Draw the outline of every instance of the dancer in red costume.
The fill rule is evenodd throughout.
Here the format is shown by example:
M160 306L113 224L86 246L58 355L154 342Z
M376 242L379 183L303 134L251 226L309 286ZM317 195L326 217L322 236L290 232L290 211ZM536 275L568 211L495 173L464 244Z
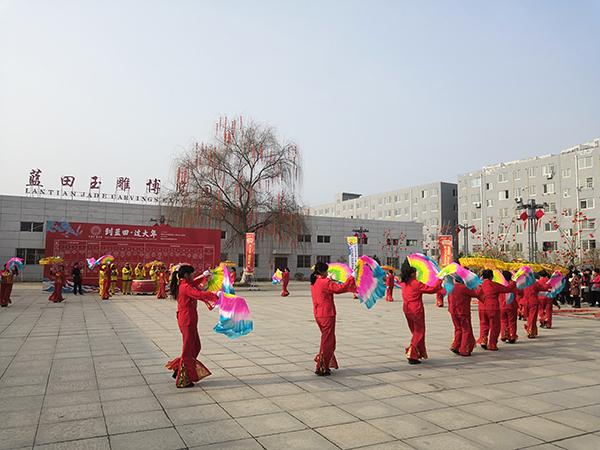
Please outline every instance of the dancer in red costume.
M501 321L500 328L500 337L503 342L507 342L512 344L516 343L518 337L517 332L517 316L519 291L515 286L511 293L505 293L499 295ZM503 271L503 275L506 280L510 281L513 275L508 271ZM512 294L512 302L508 303L507 301Z
M483 308L482 310L483 324L480 324L482 331L480 338L481 340L480 344L483 349L494 351L498 351L497 343L500 332L500 312L499 295L503 293L510 293L515 287L515 283L511 281L508 287L493 281L493 272L490 270L484 270L482 273L483 283L478 289L478 297L483 300Z
M49 297L48 300L55 303L64 301L62 294L62 289L65 281L64 266L59 265L56 270L50 272L54 277L54 288L52 293Z
M7 307L11 302L11 295L13 284L13 274L6 265L5 265L0 275L1 277L0 284L0 307Z
M347 292L354 292L356 288L354 277L349 277L344 284L337 283L327 277L328 273L328 264L321 262L317 262L311 275L311 292L313 303L313 309L315 320L321 332L321 339L319 353L315 358L316 366L315 373L319 376L327 376L331 374L330 368L339 369L334 353L336 345L335 327L336 323L336 310L334 300L334 294L339 294Z
M194 383L212 374L201 362L196 359L201 349L201 343L197 328L198 322L197 302L201 301L205 303L208 309L212 310L218 298L216 294L199 290L195 287L193 278L194 268L188 265L182 265L171 277L170 291L173 298L177 300L177 319L183 340L183 346L181 356L167 363L166 367L172 371L178 388L186 388L194 386Z
M386 293L385 300L388 302L394 302L393 298L394 280L395 279L393 270L389 270L386 279Z
M446 295L446 291L444 288L440 288L436 293L436 306L439 307L444 307L444 296Z
M527 324L524 326L530 339L537 337L538 333L537 324L538 312L540 303L539 296L539 292L547 291L552 287L547 284L547 279L538 279L535 283L525 289L523 294L525 299L527 310Z
M409 364L420 364L420 359L427 359L427 355L425 343L425 316L422 295L435 293L440 289L442 281L440 279L435 286L428 286L420 282L416 278L416 270L405 262L402 267L401 272L401 284L403 303L403 309L412 337L410 344L405 350L405 354Z
M451 351L462 356L470 356L476 343L473 333L471 321L471 299L479 295L478 291L469 289L465 286L459 278L455 278L453 290L448 296L449 309L452 319L454 327L454 338L450 348Z
M290 275L290 269L286 266L282 271L282 286L281 297L285 297L289 296L289 292L287 288L289 283Z
M166 269L164 266L160 266L158 274L158 282L157 299L163 299L167 298L166 290L167 278L167 274Z

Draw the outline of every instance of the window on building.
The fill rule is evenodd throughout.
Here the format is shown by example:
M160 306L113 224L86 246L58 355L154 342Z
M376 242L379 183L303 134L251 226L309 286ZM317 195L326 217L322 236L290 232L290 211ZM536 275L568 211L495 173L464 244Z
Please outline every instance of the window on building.
M330 243L331 237L330 235L317 235L317 243Z
M427 192L426 190L422 190L421 193L421 198L427 198Z
M486 223L489 225L493 224L494 220L493 217L489 216L487 217L486 218Z
M509 197L509 191L507 190L502 190L498 192L498 196L499 200L507 200Z
M557 241L544 241L542 247L543 251L546 252L551 251L555 251L558 249L558 245Z
M481 214L481 210L479 209L475 209L477 210L472 211L471 217L473 218L471 219L481 219L482 215Z
M311 241L311 235L309 234L302 234L298 235L298 242L305 242L310 243Z
M311 255L297 255L297 267L300 268L310 268L311 266Z
M594 186L594 181L593 177L586 177L585 179L584 186L585 188L592 189Z
M582 243L582 249L586 251L596 249L596 243L595 239L590 239L588 240L582 240L581 245Z
M462 212L461 215L461 219L464 223L465 222L468 220L468 214L466 212Z
M516 233L522 233L523 231L523 224L519 223L516 223L515 226Z
M477 177L479 178L473 178L471 181L471 187L476 188L481 186L481 178Z
M439 210L437 202L432 202L430 206L430 211L433 212L437 212Z
M316 258L316 262L320 262L328 264L330 263L331 259L330 255L317 255Z
M549 232L556 231L553 224L549 222L544 222L544 231Z
M45 254L45 250L43 249L20 248L16 248L16 257L23 259L25 264L37 264L40 259L44 258Z
M476 203L481 202L481 195L478 193L476 193L471 195L471 199L472 203Z
M522 188L518 187L514 189L514 198L521 198L522 196L521 189Z
M549 165L545 165L542 167L542 171L543 175L554 175L555 171L555 167L554 164L547 164Z
M523 250L523 244L521 243L516 243L515 246L515 250L519 252L522 252Z
M565 208L563 211L565 216L568 217L573 216L573 209L571 208Z
M406 242L406 246L409 247L414 247L418 246L418 240L414 239L407 239Z
M44 226L43 222L20 222L20 231L27 232L43 232L44 230Z
M563 198L569 198L570 196L570 190L569 188L565 188L564 190L563 188Z
M221 239L223 240L227 238L227 234L226 230L221 230Z
M565 169L562 169L561 172L561 177L564 178L570 178L571 176L571 169L569 168Z
M454 189L452 191L452 196L455 197L457 196L457 191L458 190Z
M509 213L508 212L508 208L500 208L499 211L499 217L502 218L507 218Z
M438 196L439 192L438 188L432 188L431 191L431 196Z
M587 230L594 230L595 228L596 219L586 219L581 222L581 228Z
M581 199L580 202L580 209L584 210L585 209L589 209L594 208L594 198L589 198L591 199Z
M555 202L549 202L548 205L548 211L554 213L558 212L557 211L556 204Z
M591 168L593 165L593 161L591 156L585 156L587 157L582 157L578 158L578 168L581 169Z
M399 258L397 257L387 257L386 260L386 265L396 268L399 268Z
M493 189L492 183L486 183L486 190L488 191Z
M508 180L508 178L506 172L500 172L498 175L498 182L502 183L503 182L507 182Z
M536 186L534 185L530 185L528 188L529 195L531 196L535 196L536 194Z
M534 167L531 167L527 168L527 173L529 178L532 178L536 176L536 168Z
M554 183L545 183L547 184L543 184L543 193L546 194L555 194L555 187Z
M517 169L513 171L513 179L516 180L520 180L520 171L521 170Z

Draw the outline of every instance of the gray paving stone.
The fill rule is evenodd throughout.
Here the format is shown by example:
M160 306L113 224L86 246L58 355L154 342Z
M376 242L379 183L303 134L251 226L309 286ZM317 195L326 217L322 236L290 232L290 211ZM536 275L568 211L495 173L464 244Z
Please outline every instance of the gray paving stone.
M231 418L222 407L217 404L206 404L180 408L170 409L166 410L167 413L172 422L176 425L183 425L188 424L209 422Z
M328 402L323 400L322 395L316 395L312 393L302 393L304 394L299 394L277 397L273 397L268 400L270 400L282 409L290 411L330 405Z
M100 402L80 405L73 405L53 407L43 409L40 418L40 423L45 424L61 422L84 419L99 417L103 416Z
M465 405L457 408L458 409L474 415L492 422L498 422L528 416L529 414L520 410L512 408L508 406L490 401Z
M330 426L316 429L317 432L336 445L343 449L378 444L395 440L392 436L365 422L357 422L353 423Z
M24 447L32 447L34 443L35 431L36 431L35 426L25 426L27 427L5 428L0 428L0 449L12 449Z
M412 415L403 415L399 416L389 417L370 420L367 422L388 434L400 439L405 439L413 437L443 432L445 430L427 421Z
M176 427L186 445L190 447L229 441L239 440L250 437L249 433L242 428L236 421L230 419L226 420L205 423L201 426L195 425L181 425Z
M234 441L229 441L220 443L205 445L197 447L192 447L191 450L263 450L264 447L259 444L255 439L244 439L240 440Z
M103 411L105 416L116 415L139 412L152 411L162 409L161 404L153 397L145 397L141 398L111 401L107 402L102 402Z
M148 411L146 412L131 413L119 415L111 415L106 417L106 423L109 435L124 433L126 433L172 427L173 425L167 416L163 411Z
M344 404L339 406L342 409L354 416L360 419L365 420L399 415L404 413L402 411L378 400L372 400L361 402Z
M108 437L99 437L97 438L83 439L72 441L40 445L35 445L34 450L109 450L110 448Z
M319 434L312 430L301 430L303 431L298 431L276 434L275 435L259 437L258 440L263 447L268 450L278 450L283 448L293 450L308 450L321 449L326 450L339 448Z
M596 449L600 448L600 436L593 434L588 434L579 436L564 440L556 442L554 443L561 448L569 450L587 450Z
M167 428L155 430L115 435L110 436L110 444L111 450L175 450L185 448L185 445L177 432L174 428Z
M417 437L405 440L405 442L416 449L429 450L476 450L480 448L479 446L453 433L449 432L439 434Z
M535 437L543 441L552 441L566 438L581 434L581 431L538 416L532 416L503 422L504 426L514 429Z
M428 411L425 412L417 413L416 416L447 430L453 430L486 424L490 422L489 421L481 417L466 412L455 407Z
M499 449L510 449L523 448L543 443L540 440L506 427L499 424L488 424L480 426L456 431L455 433L486 448Z
M541 416L552 421L580 430L587 432L595 432L600 431L600 420L598 417L576 410L570 409L572 410L566 410L545 414Z
M103 436L107 435L105 423L103 418L92 418L88 419L77 420L48 424L42 424L39 426L36 438L36 445L50 443Z
M312 428L324 427L332 425L336 425L345 423L356 422L357 418L336 406L326 406L322 407L302 410L291 411L290 413L309 427Z
M254 437L300 430L306 428L306 426L289 414L284 412L277 413L267 414L257 416L238 418L237 422Z

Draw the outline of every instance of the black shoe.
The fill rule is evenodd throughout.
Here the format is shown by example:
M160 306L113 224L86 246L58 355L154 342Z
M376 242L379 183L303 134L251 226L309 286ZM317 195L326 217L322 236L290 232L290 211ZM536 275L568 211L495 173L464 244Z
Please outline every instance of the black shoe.
M4 304L2 305L0 305L0 307L8 307L8 305Z
M174 372L173 370L172 378L175 379L177 378L178 372L176 369Z
M410 359L409 357L408 362L408 364L412 365L421 364L421 361L416 359Z
M183 386L176 386L179 388L189 388L194 387L195 384L192 382L188 383L187 385Z
M506 338L501 338L502 343L503 342L507 342L508 339Z
M320 370L315 371L315 374L318 376L330 376L331 374L331 373L330 369L328 369L324 371L318 371Z
M515 344L516 343L516 339L509 339L507 342L511 344Z
M487 344L481 344L481 348L485 350L487 350Z
M459 351L458 350L454 348L450 348L450 351L456 354L459 354Z

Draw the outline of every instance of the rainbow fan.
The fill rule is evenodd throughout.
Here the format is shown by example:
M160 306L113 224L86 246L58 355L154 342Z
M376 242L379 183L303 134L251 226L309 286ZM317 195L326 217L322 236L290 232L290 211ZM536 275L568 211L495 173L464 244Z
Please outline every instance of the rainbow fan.
M555 271L552 275L548 281L548 283L551 287L550 291L545 292L541 292L542 296L553 299L561 293L564 288L566 284L566 280L560 271Z
M87 265L90 270L92 270L96 267L100 266L104 264L108 264L113 263L115 259L114 256L110 255L104 255L102 256L96 260L95 258L87 258L86 261Z
M515 275L514 273L513 279L516 283L518 289L524 289L530 286L536 282L535 277L532 269L528 266L523 266L516 271Z
M6 266L9 270L13 270L15 268L20 271L23 267L24 262L23 259L17 257L13 257L7 261Z
M491 269L493 273L493 276L492 281L493 281L506 287L509 283L505 278L503 274L500 270L493 268L495 269Z
M437 275L440 271L439 267L436 262L424 254L418 253L414 253L406 257L410 266L416 269L416 276L417 280L429 286L435 286L437 283Z
M453 262L446 266L438 272L437 278L443 279L450 275L457 276L460 278L468 289L475 289L483 282L479 276L455 262Z
M337 282L341 283L345 283L352 273L352 270L347 264L338 262L328 264L328 273L331 279Z
M283 272L279 269L277 269L273 275L272 278L272 284L280 284L282 281Z
M216 269L211 270L212 276L207 282L206 289L211 292L217 292L221 291L230 294L234 294L233 286L231 285L231 281L229 272L228 267L224 264L220 264Z
M386 275L384 271L374 259L364 255L358 259L356 267L356 277L357 295L361 303L365 305L367 309L372 308L378 299L382 298L385 294L386 288L385 279Z
M253 329L253 324L250 311L246 300L242 297L231 294L220 292L217 304L219 311L219 320L214 328L214 332L222 334L232 339L249 334Z

